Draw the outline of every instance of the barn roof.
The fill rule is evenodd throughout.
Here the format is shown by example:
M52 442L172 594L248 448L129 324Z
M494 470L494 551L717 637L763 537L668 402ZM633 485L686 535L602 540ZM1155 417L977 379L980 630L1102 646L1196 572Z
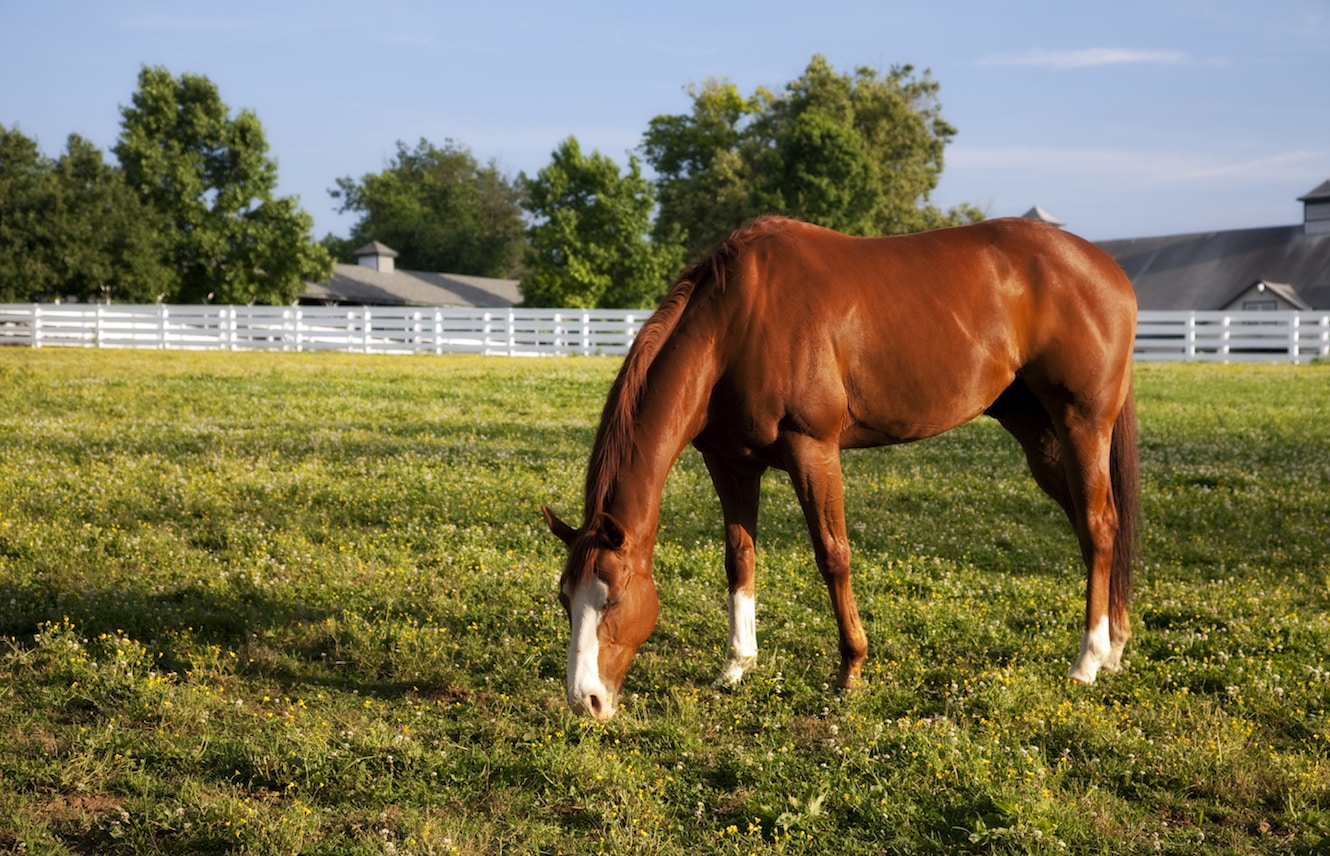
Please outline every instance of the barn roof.
M382 271L360 265L336 264L331 278L326 283L308 283L300 302L310 304L336 304L505 308L519 303L522 299L518 280L400 270Z
M372 241L355 250L353 255L357 257L366 256L383 256L396 259L399 255L399 253L386 245L378 241Z
M1310 311L1313 307L1306 303L1291 285L1284 283L1278 283L1262 280L1257 282L1250 283L1226 300L1220 308L1232 308L1241 299L1253 293L1263 293L1267 292L1276 296L1291 306L1295 311Z
M1319 201L1330 200L1330 180L1327 180L1307 194L1298 198L1298 201L1308 202L1311 201Z
M1140 309L1154 310L1219 309L1238 292L1259 281L1287 284L1306 305L1316 309L1330 309L1330 235L1307 236L1302 225L1287 226L1106 241L1097 244L1117 260L1134 284ZM1330 181L1322 186L1330 193Z
M1057 218L1038 205L1035 205L1024 214L1022 216L1027 219L1035 220L1053 225L1059 227L1067 226L1066 222Z

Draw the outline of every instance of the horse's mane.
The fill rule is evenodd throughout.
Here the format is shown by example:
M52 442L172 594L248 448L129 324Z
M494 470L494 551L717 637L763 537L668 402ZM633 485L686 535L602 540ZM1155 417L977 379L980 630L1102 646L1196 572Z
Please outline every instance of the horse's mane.
M605 510L613 498L613 487L634 446L637 428L637 414L652 363L677 327L696 290L709 283L723 292L729 265L752 241L786 220L780 217L762 217L735 230L705 257L684 270L638 333L608 395L594 443L586 479L583 527L591 528L597 515Z

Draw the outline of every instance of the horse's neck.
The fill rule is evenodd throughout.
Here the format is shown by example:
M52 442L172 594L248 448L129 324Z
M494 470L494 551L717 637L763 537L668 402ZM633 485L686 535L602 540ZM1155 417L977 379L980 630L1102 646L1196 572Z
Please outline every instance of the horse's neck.
M612 515L637 539L654 540L663 488L670 469L685 447L704 428L707 407L714 378L714 361L710 354L700 357L695 349L675 348L658 356L652 368L635 414L632 450L623 459L611 484L610 498L606 511Z

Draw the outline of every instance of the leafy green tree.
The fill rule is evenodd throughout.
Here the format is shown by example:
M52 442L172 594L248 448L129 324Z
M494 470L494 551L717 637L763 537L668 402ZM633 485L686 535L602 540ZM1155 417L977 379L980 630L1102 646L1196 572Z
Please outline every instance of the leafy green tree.
M661 204L657 230L685 232L687 255L697 257L742 222L763 213L784 213L854 234L895 234L982 219L982 212L967 204L944 212L928 202L943 167L943 151L957 131L941 117L937 84L926 72L917 78L911 66L895 66L885 75L865 66L850 74L837 73L821 55L814 57L801 77L789 83L779 96L762 89L745 99L730 82L711 80L688 91L693 100L692 114L654 117L644 137L643 152L657 173Z
M36 144L17 131L0 128L0 300L16 301L66 299L149 302L173 290L174 274L164 263L160 219L130 191L119 170L105 163L101 152L78 135L70 135L65 153L54 161L41 155Z
M520 183L504 176L493 161L482 167L468 149L448 139L440 149L422 138L413 150L398 140L396 155L384 171L363 176L358 182L348 177L339 179L331 195L341 201L341 213L361 213L348 241L336 241L345 262L345 253L375 239L388 245L399 253L397 265L405 269L508 278L518 272L525 244L525 226L522 213Z
M770 160L772 170L758 186L762 189L756 196L767 201L767 207L847 233L865 235L878 231L875 216L883 200L884 192L862 136L831 112L817 107L797 114L775 139Z
M77 135L70 135L66 151L57 162L55 171L59 193L55 214L62 226L58 244L62 247L60 280L63 294L85 301L154 302L173 292L178 281L168 263L160 213L144 205L125 182L121 171L104 163L102 152Z
M677 240L652 240L649 236L655 202L651 182L643 176L639 159L631 156L626 176L612 159L596 151L584 156L576 137L569 137L554 150L551 162L533 179L526 179L527 209L536 221L528 231L531 247L527 274L521 282L525 305L615 308L645 307L659 300L682 265L682 249Z
M8 130L0 125L0 302L22 302L34 299L34 295L56 284L56 275L51 266L51 248L55 243L48 213L55 194L54 164L41 154L35 141L25 136L16 129Z
M263 127L254 113L245 109L232 118L215 85L205 76L185 74L176 80L165 67L142 68L131 106L122 107L122 132L114 150L129 184L144 202L164 216L169 258L178 278L178 290L166 298L182 302L261 303L284 304L293 302L308 282L325 279L331 274L331 260L323 246L311 240L312 218L292 197L276 197L277 165L270 157Z
M691 84L687 90L693 101L692 115L662 115L651 119L642 146L645 158L657 172L656 190L659 202L654 234L659 240L671 234L683 236L686 258L696 258L745 221L767 210L754 196L759 192L755 185L756 140L748 129L755 117L768 110L773 96L762 88L746 99L731 82L711 79L701 85Z

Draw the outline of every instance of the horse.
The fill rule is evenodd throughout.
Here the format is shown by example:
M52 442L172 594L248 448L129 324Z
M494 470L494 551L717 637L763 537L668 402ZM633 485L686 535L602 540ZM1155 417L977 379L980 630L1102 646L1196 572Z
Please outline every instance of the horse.
M787 471L805 518L817 566L827 586L839 633L838 689L858 687L868 645L851 586L840 455L842 449L891 445L929 438L987 413L1019 441L1037 485L1066 511L1087 569L1084 634L1069 678L1090 685L1100 671L1117 674L1130 629L1128 610L1138 510L1138 460L1131 376L1137 308L1132 286L1120 267L1094 244L1041 222L1011 217L902 236L854 237L788 218L766 216L741 227L681 274L635 338L606 399L586 473L583 523L575 529L542 505L547 527L568 547L558 595L571 625L566 688L569 704L604 722L613 716L630 661L655 627L659 606L651 565L665 476L690 441L701 453L720 501L723 519L730 641L718 685L736 685L756 663L755 548L761 475L770 467Z

